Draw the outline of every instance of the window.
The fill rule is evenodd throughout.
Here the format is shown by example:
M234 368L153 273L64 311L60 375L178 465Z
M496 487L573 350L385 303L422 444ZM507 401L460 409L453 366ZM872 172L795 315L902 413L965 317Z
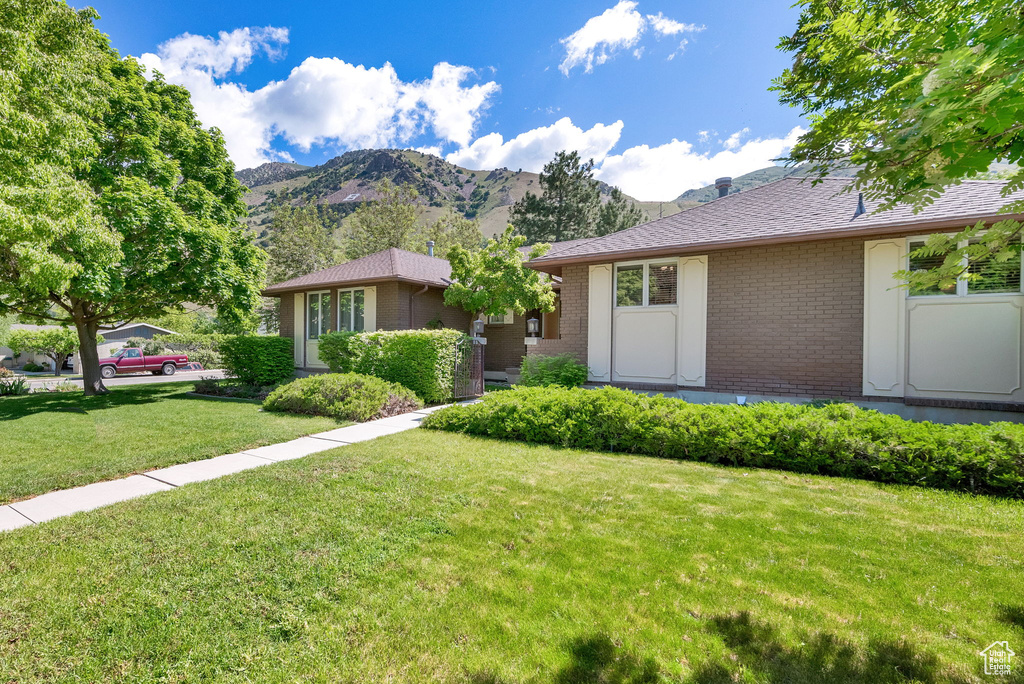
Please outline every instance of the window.
M979 277L971 280L962 277L955 284L942 288L935 286L929 288L915 287L908 291L909 296L961 296L991 294L1017 294L1021 292L1021 256L1017 256L1001 261L992 257L971 261L966 264L968 273ZM912 271L928 270L940 266L949 254L945 253L935 255L908 257L908 268ZM908 242L908 252L912 252L924 246L926 241L924 238L910 238ZM959 243L959 249L980 242L977 238L966 242Z
M320 335L324 334L330 330L330 292L317 292L307 294L307 339L312 340L319 339Z
M363 331L365 326L365 291L361 289L339 291L339 330L359 332Z
M139 349L128 349L124 351L122 358L140 358L141 356Z
M968 273L978 275L977 279L967 281L967 294L996 293L1019 293L1021 289L1021 259L1019 255L1004 261L999 261L992 257L976 260L968 265ZM971 240L969 244L976 244L979 240Z
M677 266L675 262L653 262L640 264L628 264L616 266L616 306L624 307L675 305L677 301L677 285L678 281Z
M485 322L488 325L510 325L514 323L514 313L512 309L508 309L504 315L487 315Z
M909 270L913 272L929 270L941 266L948 254L948 253L936 255L909 257ZM957 295L957 289L954 284L941 290L938 286L926 287L914 287L909 290L910 296L951 295ZM911 240L908 245L908 252L912 252L925 246L925 240Z
M643 306L643 291L644 265L633 265L631 266L619 266L616 270L616 305L622 307Z
M649 305L676 305L677 281L677 266L674 262L666 264L652 264L648 266L649 278L649 291L648 295Z

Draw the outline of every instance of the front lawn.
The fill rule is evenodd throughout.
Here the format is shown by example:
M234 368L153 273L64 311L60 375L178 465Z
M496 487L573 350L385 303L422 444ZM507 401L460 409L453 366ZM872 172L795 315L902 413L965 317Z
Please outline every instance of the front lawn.
M42 393L20 397L0 398L0 504L57 489L61 489L279 442L338 427L338 422L328 419L260 412L258 404L185 397L192 387L192 382L115 386L107 396L87 398L80 393Z
M349 681L511 683L539 682L807 682L853 683L985 681L978 652L996 639L1024 645L1022 589L1024 505L1017 501L788 473L568 450L414 430L0 535L0 671L5 681Z

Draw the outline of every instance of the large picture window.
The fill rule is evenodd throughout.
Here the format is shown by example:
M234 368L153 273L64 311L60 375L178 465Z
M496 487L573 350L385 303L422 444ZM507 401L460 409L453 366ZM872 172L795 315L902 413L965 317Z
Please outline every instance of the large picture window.
M307 339L312 340L319 339L320 335L327 333L330 328L330 292L315 292L307 294Z
M339 314L338 318L340 331L347 331L360 332L365 330L365 291L361 289L339 291Z
M630 307L676 305L677 301L678 270L676 261L666 262L651 261L653 262L621 264L616 266L615 275L616 307Z
M1000 261L992 257L976 260L966 265L969 274L978 277L969 279L963 276L954 283L946 286L918 287L911 288L908 292L909 296L964 296L990 294L1021 294L1021 256L1004 261ZM908 270L913 271L929 270L943 264L950 252L924 256L908 256ZM907 245L909 255L926 244L926 238L910 238ZM963 248L970 244L976 244L978 240L963 241L958 244L958 248Z

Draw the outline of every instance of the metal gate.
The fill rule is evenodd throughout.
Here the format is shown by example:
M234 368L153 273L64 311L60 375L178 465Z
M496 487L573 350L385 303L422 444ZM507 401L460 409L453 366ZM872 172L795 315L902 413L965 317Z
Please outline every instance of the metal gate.
M484 355L485 345L472 338L466 338L456 343L456 357L454 373L453 393L456 400L483 396L485 390L484 383Z

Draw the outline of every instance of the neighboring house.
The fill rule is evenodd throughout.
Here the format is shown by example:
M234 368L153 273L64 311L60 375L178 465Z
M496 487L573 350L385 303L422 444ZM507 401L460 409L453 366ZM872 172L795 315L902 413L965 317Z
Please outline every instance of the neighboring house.
M122 347L129 338L136 338L153 339L156 335L171 334L177 334L173 331L146 323L131 323L117 326L111 330L100 330L105 341L97 347L100 359L106 357ZM45 363L49 368L53 361L41 354L36 355L24 353L18 359L16 364L19 368L30 361L39 364ZM36 330L50 329L60 327L52 325L12 324L11 329ZM8 366L13 366L13 351L9 348L0 346L0 360L9 359L3 363ZM69 357L67 368L78 370L78 354Z
M52 369L53 362L50 358L43 354L35 354L28 352L22 352L15 362L13 349L0 345L0 365L10 368L16 367L20 367L28 363L33 363ZM59 327L57 326L26 324L15 323L11 325L10 329L12 332L18 330L29 330L34 331Z
M956 233L966 225L1005 218L996 213L1009 200L1001 196L1002 182L970 181L951 188L918 214L906 206L878 213L855 193L838 194L851 180L830 178L818 184L790 177L617 233L561 246L530 265L560 278L558 335L527 347L530 354L571 353L590 367L590 381L656 389L691 389L732 394L904 401L908 403L1017 408L1024 406L1021 263L980 265L985 277L979 284L962 282L949 291L910 292L892 277L895 270L932 267L942 258L909 260L907 255L931 233Z
M393 248L264 288L263 295L281 298L279 335L294 339L295 366L309 371L327 368L318 355L319 336L327 332L343 330L355 331L400 330L438 326L470 332L471 314L461 309L444 305L443 292L450 282L451 269L448 260ZM489 377L504 377L506 368L519 366L525 353L526 321L530 316L509 315L485 319L485 368Z

